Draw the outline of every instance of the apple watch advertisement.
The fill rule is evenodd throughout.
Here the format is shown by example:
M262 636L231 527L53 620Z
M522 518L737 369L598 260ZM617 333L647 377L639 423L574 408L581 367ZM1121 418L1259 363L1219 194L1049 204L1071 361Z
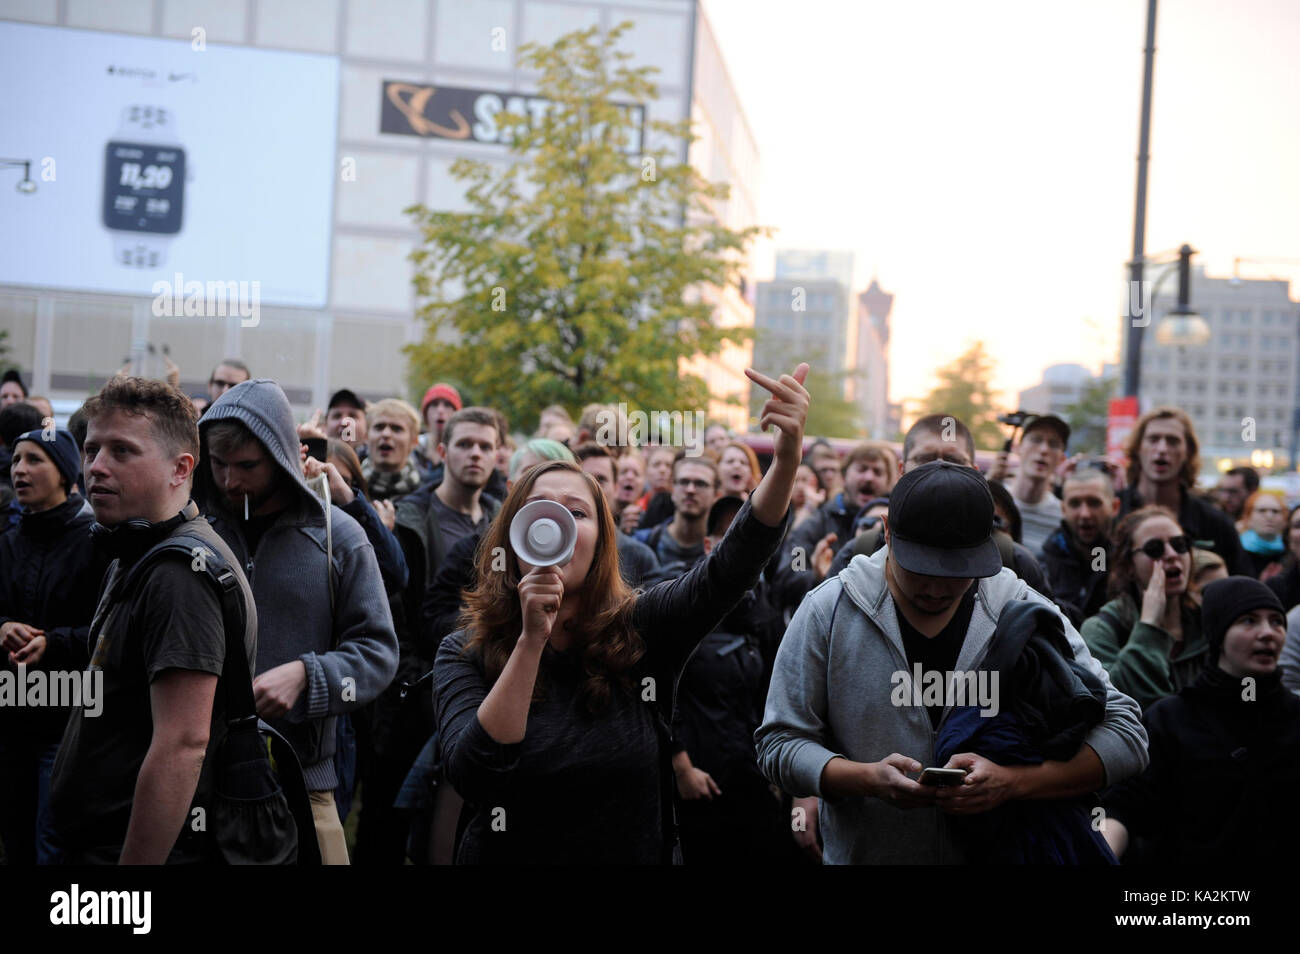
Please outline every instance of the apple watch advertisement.
M0 81L12 94L0 101L0 155L30 159L34 190L1 189L0 283L151 296L156 282L178 275L200 282L258 282L262 304L323 308L328 300L330 243L337 164L339 66L337 57L0 21Z

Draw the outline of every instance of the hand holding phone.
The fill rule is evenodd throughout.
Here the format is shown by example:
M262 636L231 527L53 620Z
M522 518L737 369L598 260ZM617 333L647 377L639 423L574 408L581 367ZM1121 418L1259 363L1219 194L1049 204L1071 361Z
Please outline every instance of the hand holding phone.
M967 770L963 768L944 768L930 767L923 770L918 780L921 785L948 787L962 784L967 774Z

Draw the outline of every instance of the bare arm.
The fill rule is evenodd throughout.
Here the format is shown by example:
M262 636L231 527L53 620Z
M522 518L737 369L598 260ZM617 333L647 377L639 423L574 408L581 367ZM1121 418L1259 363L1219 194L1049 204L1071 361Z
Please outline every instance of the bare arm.
M137 778L131 815L120 860L121 864L163 864L182 830L197 786L208 743L213 703L218 677L212 673L174 669L161 672L150 685L151 712L154 728L153 737Z

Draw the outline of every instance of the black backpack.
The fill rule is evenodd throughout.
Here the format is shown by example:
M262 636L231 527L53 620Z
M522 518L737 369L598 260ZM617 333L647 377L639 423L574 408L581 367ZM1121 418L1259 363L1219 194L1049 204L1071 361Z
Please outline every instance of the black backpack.
M219 857L227 864L319 865L321 861L309 797L299 760L288 740L257 717L243 638L246 622L242 592L234 571L203 537L183 532L172 535L148 550L114 587L113 600L126 600L141 583L147 571L164 559L185 559L196 572L204 572L217 591L223 614L226 649L219 685L225 704L228 732L215 753L214 783L207 827Z

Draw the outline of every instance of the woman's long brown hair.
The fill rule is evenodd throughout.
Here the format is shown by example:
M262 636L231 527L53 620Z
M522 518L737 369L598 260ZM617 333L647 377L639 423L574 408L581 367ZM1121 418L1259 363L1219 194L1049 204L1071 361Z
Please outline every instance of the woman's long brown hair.
M1146 505L1126 515L1117 526L1112 546L1111 565L1107 582L1107 594L1109 599L1114 599L1126 593L1133 598L1140 610L1142 603L1142 590L1138 581L1134 559L1133 541L1140 527L1146 522L1157 517L1167 518L1183 531L1176 514L1168 508L1158 505ZM1199 599L1191 590L1195 571L1195 560L1188 552L1190 566L1186 587L1180 596L1185 608L1194 608L1199 605Z
M594 502L598 535L590 568L582 592L582 612L572 619L569 630L581 655L585 676L582 692L585 709L594 715L608 707L616 684L626 689L631 685L630 673L646 653L643 641L632 625L632 612L638 593L628 588L619 573L616 528L611 511L598 484L576 464L563 460L543 462L527 469L515 484L477 551L477 585L466 593L459 624L468 632L466 649L480 652L488 681L496 683L522 631L523 619L517 589L522 573L509 540L509 525L532 493L538 478L548 473L567 472L580 476ZM543 687L540 673L534 698L539 698ZM497 559L495 554L504 554L504 565Z

